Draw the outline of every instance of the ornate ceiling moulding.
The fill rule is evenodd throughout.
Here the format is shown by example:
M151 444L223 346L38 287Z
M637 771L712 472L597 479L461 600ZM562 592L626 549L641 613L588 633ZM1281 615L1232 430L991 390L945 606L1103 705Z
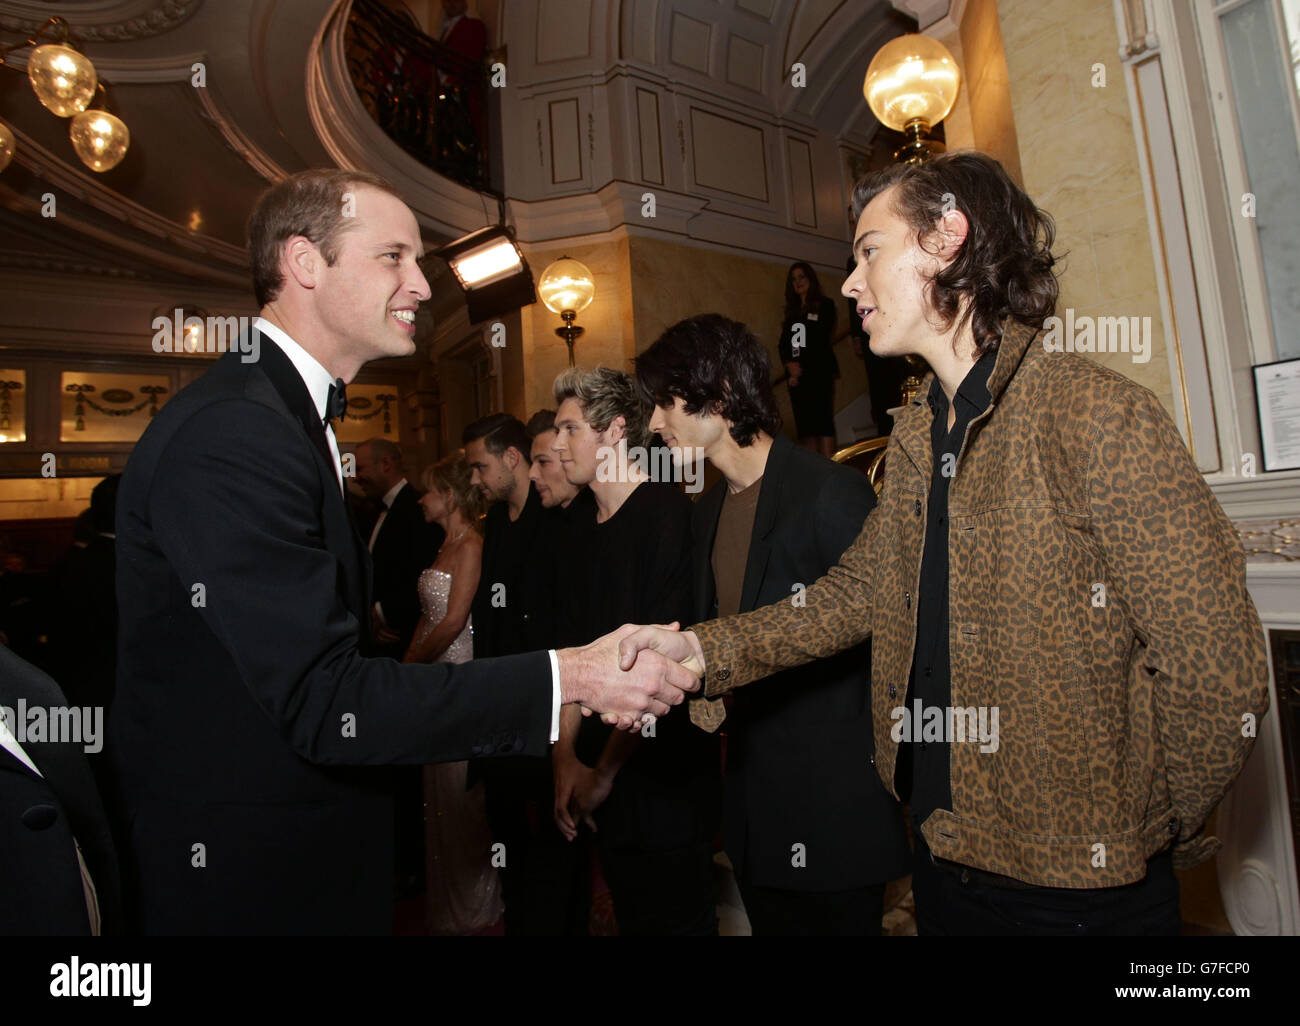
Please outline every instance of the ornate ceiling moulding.
M288 173L262 150L238 125L234 120L225 114L210 86L194 90L202 112L202 117L218 131L229 148L267 182L277 183L288 177Z
M12 252L0 251L0 268L32 272L46 272L110 278L122 280L147 281L146 276L134 270L76 261L56 259L45 255L19 251Z
M244 248L190 230L111 190L85 172L73 168L14 127L14 133L20 144L14 159L42 181L135 229L153 236L175 249L171 254L164 250L150 250L146 253L152 260L179 265L182 260L179 249L222 264L226 267L221 269L183 259L186 274L204 276L204 272L225 282L243 281L248 259ZM145 249L119 237L116 244L133 251ZM84 224L80 230L89 234L100 235ZM72 224L61 212L60 221Z
M71 25L75 39L83 43L129 41L152 37L171 31L190 17L202 6L203 0L89 0L89 2L60 4L58 13ZM0 30L29 35L49 19L50 3L31 0L7 0L0 9Z

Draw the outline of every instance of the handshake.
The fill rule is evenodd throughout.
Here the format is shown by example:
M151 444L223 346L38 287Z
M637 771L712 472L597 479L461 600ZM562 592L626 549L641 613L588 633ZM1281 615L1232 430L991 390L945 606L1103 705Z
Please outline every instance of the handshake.
M660 717L698 690L705 669L702 649L694 633L680 631L678 622L668 625L638 626L628 624L584 647L559 650L558 655L562 703L579 703L585 716L598 712L605 723L630 732L639 729L649 717Z

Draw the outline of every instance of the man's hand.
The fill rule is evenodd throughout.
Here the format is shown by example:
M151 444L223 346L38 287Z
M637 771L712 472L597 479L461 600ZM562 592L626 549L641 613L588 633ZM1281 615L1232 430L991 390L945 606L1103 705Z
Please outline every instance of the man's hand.
M627 637L651 630L670 637L678 637L678 623L651 628L626 625L584 647L559 650L561 701L565 703L578 702L586 709L602 714L603 721L624 730L634 730L641 726L647 714L660 717L699 688L698 674L661 654L668 647L661 641L658 646L648 642L629 649L629 656L623 659L620 642ZM635 653L650 648L639 657Z
M588 770L571 750L562 745L557 744L553 750L552 755L554 790L554 801L553 814L557 827L566 840L571 841L577 837L577 824L571 811L572 800L581 771Z
M592 814L610 794L614 779L613 775L602 770L589 767L572 754L561 756L557 751L553 759L554 795L554 817L557 827L566 840L572 841L576 838L580 821L585 823L594 833L598 830Z
M589 768L580 763L581 769L577 776L577 780L570 799L571 816L581 819L594 833L598 830L592 814L610 794L614 780L613 775L598 768Z
M657 624L637 628L621 637L619 648L619 664L625 670L647 657L640 654L647 651L656 652L699 677L703 677L706 667L702 648L696 635L691 631L681 632L675 629L665 629Z

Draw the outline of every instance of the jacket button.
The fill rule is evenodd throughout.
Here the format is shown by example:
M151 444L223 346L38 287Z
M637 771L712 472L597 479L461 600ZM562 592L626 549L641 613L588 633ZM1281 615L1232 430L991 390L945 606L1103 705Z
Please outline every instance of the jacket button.
M525 612L522 617L522 618L525 622L529 620L529 614Z
M1169 835L1177 835L1179 820L1175 817L1170 819L1168 826Z
M715 673L715 679L719 681L726 681L730 676L730 669L726 667L721 667Z
M910 591L905 593L905 609L910 611L911 607L911 596Z
M21 816L21 822L30 830L46 830L58 820L58 811L56 807L48 804L40 804L27 809Z
M891 683L888 688L888 696L891 698L896 698L898 690L896 684Z
M914 515L919 516L921 512L922 507L918 498L914 502L913 509Z

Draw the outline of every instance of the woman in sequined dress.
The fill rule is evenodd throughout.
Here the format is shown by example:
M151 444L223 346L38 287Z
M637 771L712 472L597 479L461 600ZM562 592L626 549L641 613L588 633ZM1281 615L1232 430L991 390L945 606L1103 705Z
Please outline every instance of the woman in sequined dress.
M485 928L498 921L503 910L497 871L491 864L491 837L484 809L482 782L467 792L465 761L427 766L424 770L427 895L431 932L438 934L468 934ZM472 659L471 602L479 582L482 542L477 526L481 508L480 492L470 484L470 470L460 452L437 463L425 472L422 483L426 491L420 502L426 521L437 521L447 536L433 563L418 579L423 615L403 661L461 663Z

